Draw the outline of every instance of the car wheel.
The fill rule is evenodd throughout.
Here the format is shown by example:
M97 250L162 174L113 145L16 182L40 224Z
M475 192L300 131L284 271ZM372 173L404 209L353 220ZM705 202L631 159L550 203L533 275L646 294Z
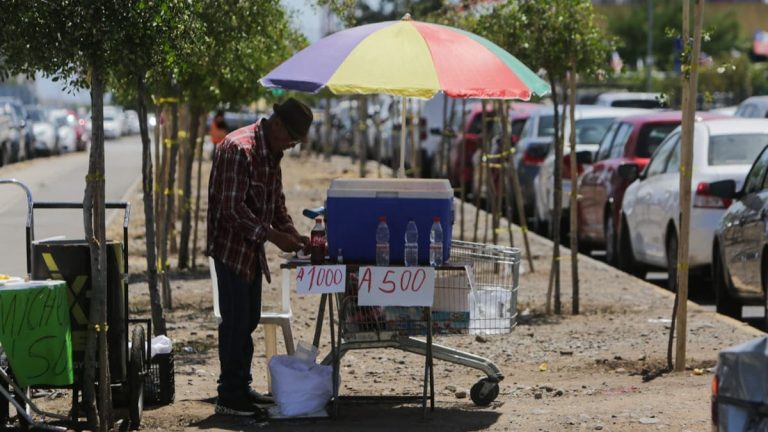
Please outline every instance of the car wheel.
M548 229L547 222L543 220L543 219L540 215L536 205L534 205L533 229L533 231L542 236L548 236Z
M669 235L666 244L668 278L667 285L668 289L673 292L677 292L677 278L678 270L677 265L678 243L677 236L673 230Z
M632 250L631 235L625 219L622 219L620 234L618 244L618 263L620 269L634 276L642 279L645 278L646 271L644 266L636 261Z
M617 253L616 235L612 212L609 210L606 215L604 226L604 234L606 258L606 262L610 265L616 267L618 263L617 257Z
M713 255L713 282L716 300L716 312L737 319L741 320L742 306L729 292L729 288L730 282L723 263L719 248ZM763 265L763 280L765 280L766 270L767 266Z
M0 144L0 167L7 165L11 162L10 159L10 144L6 143L2 143L4 144Z
M765 312L764 319L764 328L768 329L768 267L765 256L766 252L767 251L763 251L763 257L761 268L761 280L763 288L764 300L764 308Z

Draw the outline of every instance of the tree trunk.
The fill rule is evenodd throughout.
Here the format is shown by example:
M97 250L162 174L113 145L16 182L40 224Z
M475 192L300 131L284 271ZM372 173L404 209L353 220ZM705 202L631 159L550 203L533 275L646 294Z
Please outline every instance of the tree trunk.
M690 68L690 74L683 73L683 92L687 94L686 103L683 109L681 148L681 160L679 188L680 193L679 202L679 221L680 231L678 239L677 262L677 323L676 327L677 339L675 362L675 371L681 372L685 370L687 329L688 272L691 188L693 145L693 134L698 73L698 63L701 47L703 4L702 0L694 0L694 24L691 54L688 58L688 64ZM688 3L684 2L684 12L683 16L687 23L690 12ZM683 34L686 41L690 32L685 24Z
M202 110L196 106L191 106L190 109L189 121L190 125L188 134L187 145L187 150L184 155L184 168L183 179L184 177L182 198L179 204L181 220L181 224L180 243L178 261L178 268L183 269L188 268L189 258L189 243L191 228L191 205L192 199L191 195L192 175L195 154L197 145L199 124Z
M170 146L169 150L168 163L167 179L165 199L164 230L165 237L161 245L162 256L165 263L165 277L163 278L164 292L166 296L166 302L165 306L169 309L173 308L172 298L170 286L170 282L167 275L168 263L167 265L169 244L173 235L175 222L173 215L175 190L176 164L178 152L178 134L179 130L178 115L178 109L179 105L177 101L171 105L171 131L169 140Z
M202 166L203 156L203 137L205 133L205 124L206 117L205 113L201 113L199 122L200 126L199 137L195 153L197 158L196 192L194 216L194 222L192 256L192 268L196 268L198 236L198 226L200 209L201 191Z
M158 285L155 221L153 190L153 165L147 121L146 94L146 85L143 74L138 74L137 85L137 104L142 144L142 185L145 223L146 255L149 293L154 335L166 335L166 325Z
M183 190L183 178L179 179L179 173L184 173L183 160L182 154L186 153L188 138L187 130L188 126L189 111L187 104L182 104L179 98L179 102L174 105L176 110L172 117L172 137L173 141L172 152L173 156L172 165L173 170L170 174L170 199L167 208L171 218L167 229L169 253L178 255L177 229L176 229L179 218L179 210L180 206L179 197L179 191Z
M554 79L550 77L550 82L552 94L554 118L554 135L555 157L553 198L555 215L550 222L553 235L553 254L552 259L550 281L547 298L547 312L550 313L550 299L552 296L552 285L554 282L554 294L555 314L561 314L560 293L559 261L560 250L559 246L560 226L559 227L562 193L562 173L561 169L562 153L562 142L560 139L560 127L556 83Z
M326 161L330 160L333 146L332 143L332 130L333 126L331 112L331 98L326 96L325 100L324 115L325 117L323 130L324 134L324 158Z
M103 110L104 76L100 67L94 67L91 72L91 97L93 133L89 158L89 166L83 203L84 228L90 251L91 271L91 300L89 317L92 327L87 333L84 386L84 398L89 422L96 430L107 431L111 426L111 394L108 347L107 340L107 310L106 253L104 149ZM94 351L98 346L99 387L99 409L92 404L95 379L95 358Z
M579 283L578 260L578 232L577 185L578 175L577 171L576 148L575 108L576 100L576 73L572 70L569 74L569 79L570 131L570 180L571 184L570 199L570 238L571 260L572 282L572 314L579 315Z
M359 178L366 178L365 166L367 157L367 145L364 138L364 130L366 123L367 110L366 105L366 99L364 95L359 95L357 98L357 117L354 126L354 133L355 147L357 150L359 157Z
M466 183L464 172L465 172L466 156L466 146L464 130L466 117L466 99L462 99L462 113L459 133L461 137L459 147L459 166L456 174L459 176L461 205L460 210L461 221L460 230L460 240L465 240L464 230L465 220ZM480 222L476 220L475 223Z
M168 260L167 257L167 241L165 221L166 205L166 197L168 193L167 185L168 181L167 177L170 153L170 142L168 130L169 126L168 117L169 110L166 104L160 109L163 120L162 124L158 122L157 127L161 130L160 137L162 144L160 147L161 152L157 154L159 161L158 175L159 173L156 200L156 214L155 218L157 229L157 237L158 241L156 245L159 265L159 280L161 284L161 293L164 307L169 309L169 285L167 279Z
M485 185L485 178L486 166L483 162L481 157L480 162L473 171L472 180L473 178L472 184L475 185L473 193L474 197L475 213L475 221L479 221L480 215L482 190ZM480 150L481 148L481 154L487 154L485 129L486 119L486 100L481 100L481 106L482 130ZM477 243L478 237L479 223L475 223L473 233L472 241ZM489 188L485 187L486 197L489 192ZM486 225L486 237L487 235L487 223ZM478 181L474 181L476 177Z

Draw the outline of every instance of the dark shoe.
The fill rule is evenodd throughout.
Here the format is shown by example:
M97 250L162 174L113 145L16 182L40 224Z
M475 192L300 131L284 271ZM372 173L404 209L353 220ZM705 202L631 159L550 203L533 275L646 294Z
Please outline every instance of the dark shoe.
M239 416L260 417L264 417L265 415L264 411L254 405L249 401L245 400L235 401L228 401L218 400L214 410L218 414Z
M275 404L273 397L261 394L256 391L252 388L249 388L248 393L248 397L250 402L256 404Z

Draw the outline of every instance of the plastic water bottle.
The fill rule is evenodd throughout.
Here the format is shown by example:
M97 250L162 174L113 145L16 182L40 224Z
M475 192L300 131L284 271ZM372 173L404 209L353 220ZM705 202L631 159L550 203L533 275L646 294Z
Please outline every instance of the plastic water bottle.
M376 233L376 266L389 266L390 250L389 240L390 238L389 229L384 216L379 217L379 222Z
M432 226L430 230L430 250L429 257L430 265L435 267L443 265L443 232L439 217L434 217Z
M313 265L323 265L326 249L326 231L321 217L315 219L316 224L312 229L310 239L310 249L311 255L310 260Z
M418 266L418 229L414 220L410 220L407 225L405 233L404 263L405 266Z

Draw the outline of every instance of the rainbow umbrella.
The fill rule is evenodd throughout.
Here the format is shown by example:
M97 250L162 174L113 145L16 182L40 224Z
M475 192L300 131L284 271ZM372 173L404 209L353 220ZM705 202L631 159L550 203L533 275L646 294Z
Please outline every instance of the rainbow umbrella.
M550 91L549 85L512 55L488 40L472 33L446 26L415 21L407 14L402 20L382 22L360 26L338 32L324 38L304 49L277 67L259 81L266 87L315 93L324 87L336 94L368 94L379 93L428 99L441 91L451 98L492 98L529 100L532 95L542 96ZM404 172L405 133L401 137L400 177Z

